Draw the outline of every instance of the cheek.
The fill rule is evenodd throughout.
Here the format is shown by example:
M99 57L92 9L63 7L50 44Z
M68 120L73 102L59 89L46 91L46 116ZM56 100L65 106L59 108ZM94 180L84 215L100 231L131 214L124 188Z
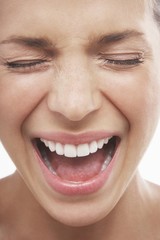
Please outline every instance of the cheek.
M1 78L0 76L0 110L1 114L0 121L0 136L7 131L12 131L10 132L16 131L22 127L20 126L24 123L23 122L45 95L45 86L43 86L43 82L40 82L38 76L36 78L35 76L19 77L12 76L9 78Z
M136 131L136 133L142 134L152 131L157 123L159 114L160 106L160 93L159 95L160 88L159 79L153 73L149 72L145 69L143 71L139 71L127 73L122 74L116 74L112 77L112 81L106 81L103 85L104 92L116 108L118 108L128 121L131 129Z

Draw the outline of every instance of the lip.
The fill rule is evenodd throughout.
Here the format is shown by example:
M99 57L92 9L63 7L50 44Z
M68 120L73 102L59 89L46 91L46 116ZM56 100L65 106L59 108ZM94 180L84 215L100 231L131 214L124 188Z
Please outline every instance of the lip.
M86 195L94 193L101 189L111 175L113 168L118 157L117 157L119 152L120 140L117 144L115 152L113 157L111 161L105 170L99 173L98 175L91 179L83 182L75 182L67 181L50 172L49 170L41 159L41 157L37 151L35 147L34 148L35 155L41 170L44 178L48 185L55 191L63 195L71 196ZM64 144L66 143L73 144L81 144L95 140L98 140L104 138L114 136L118 136L119 138L119 135L111 133L99 132L87 132L89 133L84 133L76 135L69 134L65 133L56 133L52 134L50 133L40 134L39 133L38 138L44 138L50 141L58 141Z
M47 140L50 141L60 142L62 144L72 144L77 145L91 142L95 140L96 141L97 141L104 138L108 138L114 136L119 136L119 133L108 132L100 131L96 132L94 131L90 131L90 132L78 134L70 134L66 133L58 132L51 133L51 132L40 133L34 134L33 138L42 138Z

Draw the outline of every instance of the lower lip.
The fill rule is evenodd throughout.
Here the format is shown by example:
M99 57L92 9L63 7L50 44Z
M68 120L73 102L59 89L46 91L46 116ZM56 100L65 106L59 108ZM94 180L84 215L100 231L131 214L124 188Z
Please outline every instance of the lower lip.
M119 146L118 147L111 161L105 170L99 173L98 175L91 179L87 181L81 182L73 182L67 181L57 176L50 172L41 159L39 155L35 149L36 154L36 158L37 158L40 165L40 167L43 173L43 175L46 181L53 190L61 194L69 196L75 196L86 195L94 193L101 189L104 185L108 179L111 174L112 171L117 158Z

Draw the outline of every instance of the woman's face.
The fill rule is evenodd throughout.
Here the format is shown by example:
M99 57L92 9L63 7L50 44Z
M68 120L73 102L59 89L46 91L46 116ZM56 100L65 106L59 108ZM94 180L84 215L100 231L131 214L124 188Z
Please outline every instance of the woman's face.
M42 207L54 218L66 224L79 226L95 222L103 218L111 211L126 189L137 167L139 161L153 133L157 122L159 111L159 62L160 50L158 44L159 32L151 16L151 12L145 1L109 0L83 0L79 1L69 0L51 0L5 1L1 0L0 19L0 114L0 138L15 164L22 177Z

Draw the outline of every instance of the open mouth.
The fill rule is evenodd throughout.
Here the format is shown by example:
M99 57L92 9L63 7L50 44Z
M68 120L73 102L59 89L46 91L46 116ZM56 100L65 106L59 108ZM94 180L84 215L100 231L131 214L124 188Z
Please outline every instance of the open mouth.
M102 172L105 171L111 162L114 156L120 140L119 136L113 136L108 138L93 141L90 143L81 144L77 145L69 144L62 144L58 142L50 141L41 138L36 138L33 142L37 152L41 160L52 174L66 181L78 183L79 182L85 182L90 180L94 178Z

